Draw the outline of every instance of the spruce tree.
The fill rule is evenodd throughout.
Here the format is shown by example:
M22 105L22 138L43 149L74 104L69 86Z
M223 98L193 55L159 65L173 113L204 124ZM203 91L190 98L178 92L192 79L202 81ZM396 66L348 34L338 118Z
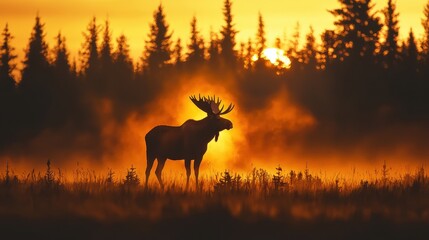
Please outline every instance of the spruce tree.
M58 80L68 80L71 76L71 66L69 60L69 54L66 47L66 41L65 37L62 36L60 31L56 37L56 45L53 50L54 54L54 60L53 65L55 73L57 78L61 78Z
M265 30L265 26L263 18L261 13L259 11L258 22L258 28L256 36L256 49L258 57L259 58L261 58L262 54L262 53L266 47L266 41Z
M424 30L424 33L421 45L422 53L423 70L424 69L426 69L426 73L429 75L429 28L429 1L428 1L424 9L424 17L421 22Z
M44 24L42 24L39 16L36 16L35 23L29 42L26 52L25 56L24 65L22 73L22 79L20 83L20 88L24 91L36 91L40 88L49 85L48 81L50 76L49 73L48 50L48 45L45 39Z
M317 54L316 39L314 35L314 31L312 26L311 25L309 31L306 36L306 40L305 45L301 52L301 59L303 64L306 69L312 70L316 69L317 63Z
M197 20L195 16L194 16L191 21L191 33L190 42L188 46L188 51L187 62L191 64L195 64L202 63L204 60L204 50L205 52L204 45L204 41L197 27Z
M18 56L14 54L15 49L11 45L11 41L13 37L9 31L8 24L6 24L2 34L3 41L0 50L0 96L12 93L15 89L15 80L13 74L14 70L16 69L16 65L15 60Z
M231 66L231 67L235 66L236 58L236 53L235 48L236 42L235 37L237 33L234 27L232 11L232 2L229 0L225 0L224 5L223 12L225 24L222 28L221 33L222 36L220 41L221 51L221 55L227 66Z
M357 1L345 0L338 0L341 6L340 8L328 11L337 19L334 23L337 28L337 32L336 32L338 44L336 44L336 51L340 59L343 60L350 57L354 61L360 59L360 63L364 63L369 64L374 62L374 57L379 39L379 35L382 25L378 16L373 11L374 6L371 0L361 0Z
M150 24L150 32L147 37L149 38L146 42L144 57L144 65L148 70L152 72L158 70L162 68L168 64L171 58L171 39L172 33L169 32L169 26L166 21L166 19L162 5L160 4L156 10L153 15L153 20L154 22Z
M87 26L87 32L83 33L85 40L82 46L84 48L80 51L81 63L81 67L85 76L86 80L94 82L98 76L100 71L100 63L98 47L98 40L100 29L99 25L97 25L95 16Z
M382 54L384 58L384 64L386 68L391 68L395 66L398 59L399 51L398 43L399 27L399 23L398 19L399 13L396 12L396 3L391 0L388 0L387 7L383 11L384 14L386 31L385 36L385 41L382 46Z

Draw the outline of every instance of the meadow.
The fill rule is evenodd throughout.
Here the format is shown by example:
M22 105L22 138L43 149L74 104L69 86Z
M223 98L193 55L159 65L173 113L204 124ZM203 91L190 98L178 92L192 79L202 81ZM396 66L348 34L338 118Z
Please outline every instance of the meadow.
M429 235L429 179L423 167L399 176L392 176L391 169L384 165L379 171L379 175L367 179L325 178L312 173L309 169L285 171L279 166L272 174L263 169L255 169L243 175L227 171L203 177L197 190L193 184L187 191L181 179L165 177L165 188L161 189L153 180L146 189L135 169L131 167L124 178L117 177L115 172L110 170L104 175L90 170L78 169L73 172L73 179L66 179L59 169L53 170L49 163L44 173L31 172L18 176L8 169L0 175L0 233L3 239L213 239L424 239Z

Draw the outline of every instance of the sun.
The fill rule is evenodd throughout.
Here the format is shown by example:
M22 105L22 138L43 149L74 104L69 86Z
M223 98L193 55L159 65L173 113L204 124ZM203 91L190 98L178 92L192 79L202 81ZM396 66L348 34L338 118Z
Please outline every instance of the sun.
M291 68L291 61L285 54L284 50L276 48L267 48L265 49L264 49L261 55L262 58L268 60L272 65L283 68L287 69ZM260 58L256 54L252 56L252 61L256 61Z

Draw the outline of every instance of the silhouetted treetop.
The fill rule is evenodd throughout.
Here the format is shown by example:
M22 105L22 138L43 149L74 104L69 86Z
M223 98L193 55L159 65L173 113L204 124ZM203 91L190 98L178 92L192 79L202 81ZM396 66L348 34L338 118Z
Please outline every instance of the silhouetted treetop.
M11 41L13 37L9 31L8 24L6 24L4 29L2 33L2 44L0 50L0 95L7 93L13 92L16 83L13 74L14 69L15 71L16 65L15 60L18 56L14 54L15 49L11 46Z
M56 45L53 50L54 54L54 60L53 64L57 75L65 77L69 76L70 72L70 69L69 54L66 47L66 41L65 37L62 36L60 31L56 37Z
M360 0L356 1L352 0L338 0L340 4L340 8L328 11L336 18L334 23L337 27L337 39L338 43L336 47L340 58L342 59L350 57L353 59L362 58L370 58L374 56L377 46L379 38L379 34L382 27L379 17L372 11L374 6L371 0Z
M259 11L258 20L258 28L256 36L256 51L259 58L261 57L263 51L266 47L266 41L265 30L265 26L262 14Z
M225 0L224 3L223 12L225 24L222 27L221 34L222 36L220 40L221 52L224 61L228 64L234 64L236 57L235 47L236 43L235 37L238 32L234 27L232 11L232 2L228 0Z
M164 11L161 3L158 8L153 15L153 23L150 24L150 32L148 35L148 39L146 43L144 55L144 64L150 71L154 71L164 66L170 61L171 57L171 39L172 33L169 32L169 26L166 21Z
M100 31L99 25L97 25L95 16L87 26L87 32L83 33L84 38L84 42L82 45L82 50L80 51L81 63L81 68L86 76L87 80L91 80L94 81L99 72L100 68L99 54L98 47L98 35Z
M24 63L24 67L22 73L22 79L20 83L20 87L26 90L30 90L37 85L39 87L48 84L45 82L49 80L49 72L48 68L50 67L48 59L48 45L45 39L44 24L42 24L39 16L36 16L35 23L33 30L30 37L28 47L26 51Z
M429 69L429 1L427 1L427 4L426 4L423 12L424 16L421 22L424 30L424 33L421 46L422 49L423 61L426 67L426 69ZM429 70L427 70L428 71L429 73Z
M382 45L382 54L385 59L385 67L389 68L394 67L397 60L398 60L399 50L398 42L399 28L399 23L398 19L399 13L396 12L396 3L391 0L388 0L387 7L383 10L386 30L384 43Z
M205 53L204 40L199 31L197 27L197 20L195 16L194 16L191 21L190 42L188 45L188 49L187 60L188 62L193 64L198 63L202 63L200 62L204 61Z

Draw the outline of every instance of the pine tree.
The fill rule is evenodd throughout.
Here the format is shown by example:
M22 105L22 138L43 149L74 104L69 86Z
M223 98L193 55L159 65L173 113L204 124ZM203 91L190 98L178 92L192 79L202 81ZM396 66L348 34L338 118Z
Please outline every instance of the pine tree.
M56 45L53 50L54 52L54 59L53 66L57 77L62 78L62 80L67 80L70 78L71 74L71 67L69 61L69 54L66 47L66 41L65 37L62 36L60 31L56 37Z
M204 45L204 41L197 28L197 20L195 16L194 16L191 21L191 33L190 42L188 46L188 51L187 62L194 64L202 63L204 60L204 50L205 52Z
M289 44L287 52L288 57L290 58L293 63L293 64L298 62L299 60L299 49L300 31L300 24L298 21L295 26L295 29L292 38L289 42Z
M180 67L183 62L183 55L182 57L183 48L181 43L181 39L179 38L178 38L175 45L174 49L174 53L175 65Z
M48 45L45 39L44 24L42 24L39 16L36 16L35 23L33 30L30 37L28 47L26 51L24 63L24 67L22 73L22 79L19 86L24 92L32 91L33 92L38 92L42 88L46 90L50 85L49 81L51 80L50 66L48 60Z
M261 58L262 54L262 53L266 47L266 40L265 31L265 27L262 15L259 11L258 24L258 30L256 36L256 49L258 58Z
M424 17L421 22L424 30L424 34L421 45L422 51L422 58L424 66L423 69L429 69L429 1L428 1L424 9ZM429 70L425 70L428 72L429 72Z
M150 32L148 35L149 40L146 41L144 60L144 64L150 71L154 71L163 67L168 64L171 58L171 33L169 33L169 26L166 21L165 16L162 5L160 4L157 10L153 13L154 22L150 24Z
M91 81L95 81L95 80L99 74L100 68L99 54L98 47L98 40L100 29L99 25L97 25L95 16L93 17L87 27L87 33L83 33L85 40L82 46L84 48L80 51L81 63L81 67L85 75L86 79Z
M399 27L399 23L398 19L399 13L396 12L396 2L389 0L387 6L383 11L385 19L386 33L386 39L382 46L382 54L385 60L385 67L390 68L395 66L398 59L399 51L398 43Z
M6 24L2 34L3 38L3 42L0 49L0 97L6 94L11 93L15 90L15 80L13 74L14 70L16 69L16 65L15 60L18 56L14 54L15 49L11 45L11 41L13 37L9 31L8 24Z
M100 60L102 71L103 72L109 71L113 62L112 55L112 54L111 32L109 26L109 22L107 19L105 22L103 36L103 40L101 45L100 54Z
M222 37L220 41L221 49L221 54L227 66L234 66L236 61L236 56L235 47L236 43L235 38L237 32L234 28L233 18L232 11L232 2L229 0L225 0L224 3L223 13L225 22L225 24L222 28L221 33Z
M409 35L406 43L403 47L403 65L406 69L407 73L412 74L416 73L418 66L418 51L416 41L414 35L414 33L412 29L410 29Z
M130 80L131 81L133 77L133 63L131 58L130 55L129 45L128 45L126 36L122 33L117 39L117 45L116 50L113 54L113 58L114 72L116 73L117 77L122 78L126 80Z
M322 38L321 52L320 63L320 67L321 69L325 69L329 67L332 63L334 60L338 58L338 56L335 51L337 49L336 46L336 35L334 31L332 30L326 30L322 33L321 40Z
M317 58L316 39L314 35L314 31L311 25L309 31L306 37L306 42L304 47L301 52L301 56L302 62L305 66L305 68L313 70L316 69L317 63Z
M247 44L246 51L246 55L244 61L244 65L246 69L250 69L252 68L252 64L253 60L254 51L252 46L253 44L251 40L251 38L249 38Z
M339 43L336 47L336 51L339 56L338 57L342 60L350 57L354 61L358 59L365 59L365 61L361 61L359 62L369 64L374 61L374 57L379 39L379 35L382 25L379 18L372 12L374 5L372 4L372 0L361 0L357 1L347 0L338 0L341 6L340 8L328 11L337 19L334 23L337 27L337 39Z
M220 42L217 34L215 33L211 30L210 33L210 41L208 50L209 60L212 66L216 66L219 62L220 50Z
M106 93L117 90L116 89L117 82L120 78L114 77L115 73L111 70L113 70L112 43L111 37L111 33L108 20L106 20L104 26L103 33L103 37L100 49L100 71L99 76L95 78L96 82L96 89L102 93Z

